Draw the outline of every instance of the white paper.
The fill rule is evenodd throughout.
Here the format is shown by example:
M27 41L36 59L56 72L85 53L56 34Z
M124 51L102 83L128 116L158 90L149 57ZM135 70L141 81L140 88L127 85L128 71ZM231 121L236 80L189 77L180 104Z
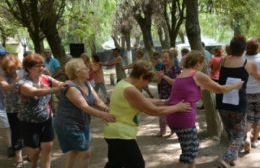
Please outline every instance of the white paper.
M222 102L226 104L237 105L239 104L239 90L235 89L227 93L223 94L223 97ZM233 84L241 81L241 79L240 78L236 78L228 77L226 82L227 86L229 84Z

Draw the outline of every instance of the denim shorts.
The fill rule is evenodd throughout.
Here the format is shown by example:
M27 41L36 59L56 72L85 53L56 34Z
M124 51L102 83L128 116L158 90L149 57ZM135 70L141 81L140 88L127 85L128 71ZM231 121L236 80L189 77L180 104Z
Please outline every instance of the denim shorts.
M64 153L71 151L87 151L89 148L91 138L90 137L90 129L88 125L86 125L83 129L75 128L78 126L74 126L56 123L54 120L54 128L57 135L61 150Z

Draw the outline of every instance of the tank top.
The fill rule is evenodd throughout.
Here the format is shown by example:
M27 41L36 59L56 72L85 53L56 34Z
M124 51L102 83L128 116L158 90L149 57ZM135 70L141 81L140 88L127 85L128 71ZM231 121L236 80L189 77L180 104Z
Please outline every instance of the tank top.
M249 94L255 94L260 93L260 81L255 79L255 78L250 75L248 79L246 90L246 93ZM249 61L251 61L255 63L257 67L257 70L260 70L260 53L259 53L255 55L249 55L251 56L246 55L245 58Z
M138 124L139 126L139 110L132 107L128 102L124 96L124 90L130 87L134 87L132 84L124 80L121 80L116 86L113 91L111 96L110 109L110 113L116 117L116 122L114 123L110 123L105 127L104 132L104 137L108 139L136 139Z
M195 127L196 115L196 103L200 100L201 96L201 91L199 87L196 84L193 78L196 72L196 70L192 75L188 77L180 78L177 77L172 87L171 94L169 98L168 104L171 105L175 105L181 101L184 100L184 102L188 102L190 103L192 108L186 112L176 113L171 114L167 115L167 122L170 128L191 128Z
M225 60L224 60L221 66L220 72L219 83L221 85L225 85L228 77L236 78L240 78L243 82L244 81L243 85L239 91L239 104L237 105L227 104L222 102L223 98L223 94L216 94L216 98L217 106L218 109L227 110L229 110L241 112L245 112L246 110L247 99L246 96L246 87L249 75L245 68L245 66L247 62L247 60L245 60L243 66L241 67L224 67L224 64Z
M90 124L90 122L91 118L89 114L83 111L77 107L67 98L66 94L68 90L68 89L73 87L80 91L81 94L84 98L90 107L95 105L95 100L88 82L86 80L85 84L87 87L89 92L90 93L86 96L80 88L79 86L74 83L70 83L68 87L68 88L65 89L63 93L60 97L59 104L58 102L57 112L56 112L54 121L56 125L59 124L68 125L71 129L71 127L76 129L83 130L84 130L85 126Z

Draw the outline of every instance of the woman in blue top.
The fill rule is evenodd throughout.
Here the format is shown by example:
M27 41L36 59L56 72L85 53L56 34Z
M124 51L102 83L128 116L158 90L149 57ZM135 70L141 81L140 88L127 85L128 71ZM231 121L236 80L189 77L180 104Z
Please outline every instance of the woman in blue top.
M95 91L91 86L88 81L89 74L89 70L84 63L82 59L72 59L66 64L65 68L65 72L68 77L71 80L67 82L68 86L60 97L57 110L54 121L54 127L58 137L59 143L61 148L64 153L68 153L68 157L66 165L66 168L70 168L74 167L75 162L79 163L80 168L87 168L90 155L89 147L90 141L90 116L95 116L102 119L106 122L114 122L115 120L111 114L107 113L108 107L104 103L97 95Z

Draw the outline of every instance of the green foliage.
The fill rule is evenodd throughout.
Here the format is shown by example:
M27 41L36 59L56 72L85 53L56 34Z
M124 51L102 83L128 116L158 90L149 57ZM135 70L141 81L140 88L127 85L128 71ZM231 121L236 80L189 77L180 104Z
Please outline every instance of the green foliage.
M87 1L75 0L67 4L64 15L63 20L61 31L64 37L65 44L72 43L84 43L88 51L90 50L90 46L94 44L99 47L100 47L103 42L110 36L112 28L111 29L112 23L112 16L115 9L115 0Z

